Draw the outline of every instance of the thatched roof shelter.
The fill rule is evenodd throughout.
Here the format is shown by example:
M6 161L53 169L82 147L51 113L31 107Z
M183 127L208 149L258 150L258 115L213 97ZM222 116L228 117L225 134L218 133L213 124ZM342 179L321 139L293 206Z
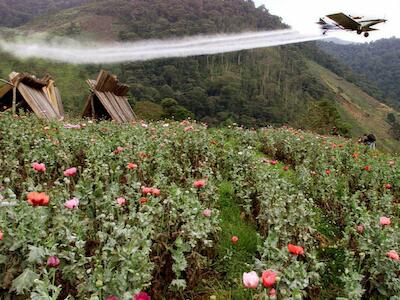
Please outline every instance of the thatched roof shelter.
M86 81L90 88L91 92L85 104L82 116L85 117L90 117L94 119L111 119L119 123L131 122L136 119L135 115L128 101L127 96L130 88L126 85L119 83L117 77L111 74L106 71L102 70L99 74L96 80L88 80Z
M33 111L39 118L50 119L62 119L64 116L64 110L60 93L51 77L47 75L43 78L39 79L32 75L25 73L20 73L12 72L9 77L9 81L3 80L4 85L0 87L0 112L9 111L16 113L20 108L29 111Z

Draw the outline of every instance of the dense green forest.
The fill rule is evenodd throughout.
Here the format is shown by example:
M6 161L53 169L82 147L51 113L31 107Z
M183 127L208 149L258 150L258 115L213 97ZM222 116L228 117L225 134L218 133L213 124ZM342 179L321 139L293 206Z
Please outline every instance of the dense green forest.
M379 40L368 44L356 44L340 45L333 43L320 43L319 46L325 51L350 68L354 74L358 74L362 76L379 88L372 92L381 99L396 107L400 107L400 39L392 38Z

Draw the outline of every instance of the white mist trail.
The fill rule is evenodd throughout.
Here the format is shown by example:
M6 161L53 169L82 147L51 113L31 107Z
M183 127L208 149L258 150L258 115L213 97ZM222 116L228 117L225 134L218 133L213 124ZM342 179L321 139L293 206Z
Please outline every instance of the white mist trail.
M278 30L274 31L252 32L247 33L208 35L180 38L182 39L150 40L129 43L99 44L83 45L76 42L72 43L65 41L50 42L46 41L35 41L27 39L21 40L8 41L0 39L0 49L20 58L39 58L61 62L77 64L103 64L152 60L152 59L206 55L283 45L305 42L320 39L324 37L315 35L311 36L304 35L292 30Z

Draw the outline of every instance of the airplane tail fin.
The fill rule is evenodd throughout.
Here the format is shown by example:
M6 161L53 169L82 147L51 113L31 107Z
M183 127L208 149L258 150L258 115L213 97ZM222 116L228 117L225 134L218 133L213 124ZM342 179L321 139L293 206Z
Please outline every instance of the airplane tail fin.
M322 25L326 25L327 24L326 21L325 21L321 18L318 20L320 21L315 24Z

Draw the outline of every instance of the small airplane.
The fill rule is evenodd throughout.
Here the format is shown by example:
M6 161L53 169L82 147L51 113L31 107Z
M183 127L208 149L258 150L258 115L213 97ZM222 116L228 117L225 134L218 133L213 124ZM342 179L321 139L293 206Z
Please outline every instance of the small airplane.
M368 37L370 31L379 30L371 27L380 23L384 23L388 20L384 19L363 19L363 17L347 15L343 13L338 13L325 16L334 22L328 23L324 18L320 18L319 22L316 23L320 25L322 29L324 35L329 31L338 29L350 31L356 31L358 35L364 33L364 37Z

